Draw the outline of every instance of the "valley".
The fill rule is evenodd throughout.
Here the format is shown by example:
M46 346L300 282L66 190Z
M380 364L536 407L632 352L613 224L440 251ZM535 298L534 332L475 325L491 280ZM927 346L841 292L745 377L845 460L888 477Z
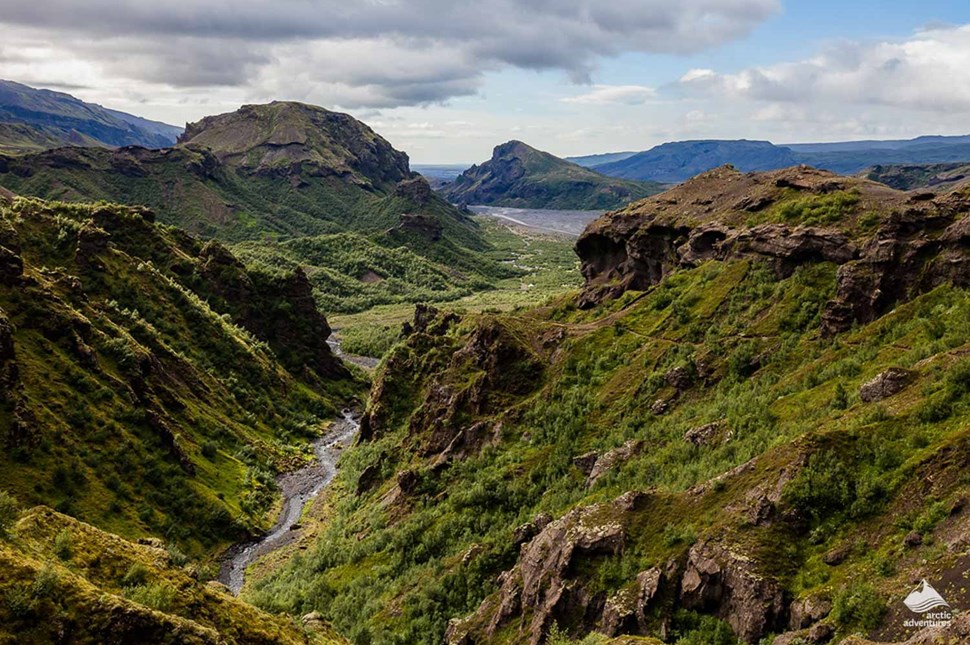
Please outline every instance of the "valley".
M289 100L203 117L162 147L71 145L23 121L6 125L31 145L0 156L0 486L0 642L237 643L707 645L961 641L970 627L970 596L964 578L970 546L966 464L970 456L970 188L962 163L877 165L854 177L797 164L766 142L742 142L745 155L782 155L754 173L727 163L682 177L684 159L703 165L739 147L707 141L703 151L660 150L665 183L617 180L514 141L495 147L492 159L434 187L412 169L408 155L352 116ZM952 624L928 633L906 623L906 595L925 579L957 610ZM798 154L856 155L840 143L797 149ZM638 165L638 153L579 159Z

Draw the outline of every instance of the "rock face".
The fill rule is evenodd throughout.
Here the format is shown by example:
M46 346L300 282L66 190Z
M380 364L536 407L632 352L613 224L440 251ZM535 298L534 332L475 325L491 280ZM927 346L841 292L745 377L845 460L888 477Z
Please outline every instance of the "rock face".
M875 402L892 396L902 391L918 376L912 371L894 367L888 369L862 385L859 391L860 399L865 402Z
M690 549L686 569L681 582L680 595L682 604L686 607L703 611L712 611L729 623L736 634L743 640L750 643L757 642L764 634L776 630L787 623L787 605L783 588L778 582L759 573L751 560L725 546L712 542L701 542Z
M510 141L495 148L491 160L468 169L453 182L442 189L442 194L455 204L477 204L526 208L542 208L592 210L614 208L659 191L659 185L652 182L640 182L611 178L533 148L519 141Z
M829 262L839 265L836 296L825 308L821 330L828 335L840 332L857 322L870 322L894 303L947 282L962 286L970 285L970 226L967 222L968 200L958 191L928 200L912 200L910 196L881 185L801 166L773 172L745 174L727 166L704 173L671 190L606 215L590 224L576 243L586 284L578 305L586 308L629 290L646 290L674 270L710 261L752 258L770 262L779 276L788 276L800 263ZM767 213L782 219L801 217L811 199L841 213L830 220L804 218L807 223L747 223ZM882 217L874 234L857 222L861 213L879 213Z
M519 641L539 644L554 621L561 625L595 624L604 609L605 598L597 594L590 595L580 586L569 580L568 569L575 557L600 554L617 555L623 550L625 533L621 521L602 521L601 516L611 510L612 504L604 504L575 510L548 525L531 541L523 545L518 563L515 568L502 574L499 579L501 585L494 614L484 605L479 609L480 615L450 625L446 638L449 643L469 642L467 628L477 619L485 622L484 635L489 638L512 621L525 607L532 611L531 621L520 624Z
M198 274L202 280L202 291L208 295L215 310L230 312L238 323L258 338L268 343L287 366L293 369L306 370L328 378L342 378L350 375L340 360L334 356L326 341L332 331L325 317L317 308L312 292L312 287L303 270L299 268L288 277L278 278L252 273L222 245L214 241L209 243L201 250Z

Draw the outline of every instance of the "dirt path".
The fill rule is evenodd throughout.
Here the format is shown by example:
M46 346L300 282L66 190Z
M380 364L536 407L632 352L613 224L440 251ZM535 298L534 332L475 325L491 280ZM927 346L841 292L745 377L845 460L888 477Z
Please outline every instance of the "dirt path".
M222 560L218 581L226 585L237 596L243 585L246 568L257 559L286 545L295 538L296 532L293 528L299 521L306 504L332 481L337 472L336 464L343 450L351 444L359 429L359 422L355 412L346 409L326 435L314 441L313 446L316 459L309 465L299 470L282 474L277 481L283 497L283 505L276 523L268 533L257 539L237 544L228 549Z

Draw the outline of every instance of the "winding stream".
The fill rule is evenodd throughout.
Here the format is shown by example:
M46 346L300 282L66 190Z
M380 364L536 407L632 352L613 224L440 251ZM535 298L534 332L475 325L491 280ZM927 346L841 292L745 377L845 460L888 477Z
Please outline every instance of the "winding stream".
M238 595L243 585L246 568L257 559L291 542L296 536L295 526L299 522L306 504L332 481L337 472L336 464L343 450L351 444L359 429L359 421L354 411L344 410L341 418L337 419L328 433L312 443L316 459L309 465L296 471L282 474L277 480L283 497L283 505L276 523L271 530L259 538L234 545L228 549L222 560L218 581L226 585L234 595Z

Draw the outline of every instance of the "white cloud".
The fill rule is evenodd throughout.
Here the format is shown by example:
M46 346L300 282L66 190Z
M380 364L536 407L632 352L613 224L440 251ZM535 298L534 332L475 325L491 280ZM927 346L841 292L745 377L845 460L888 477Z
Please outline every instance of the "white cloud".
M594 105L620 104L627 105L637 105L642 104L656 97L656 90L650 87L635 85L595 85L590 92L575 96L563 98L562 102L568 103Z
M691 70L680 79L680 86L700 96L743 98L776 103L805 103L873 105L924 111L951 112L970 108L970 25L958 27L938 27L921 31L904 41L862 42L844 42L832 45L812 58L764 67L753 67L734 74L719 74L705 70Z

